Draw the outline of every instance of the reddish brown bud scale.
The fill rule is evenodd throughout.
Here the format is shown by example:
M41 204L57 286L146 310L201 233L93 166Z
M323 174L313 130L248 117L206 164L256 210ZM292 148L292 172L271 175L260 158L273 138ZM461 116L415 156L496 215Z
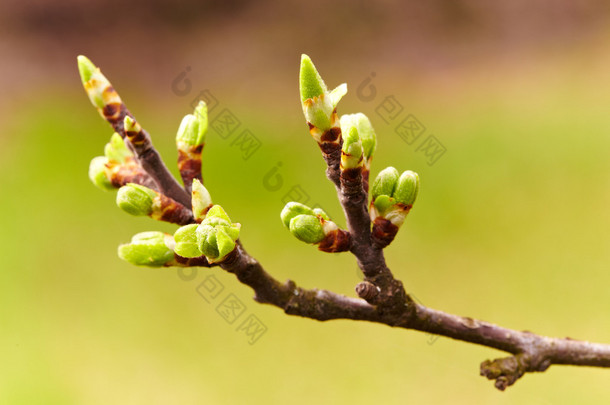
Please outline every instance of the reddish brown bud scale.
M349 196L356 196L363 191L362 172L362 167L358 167L354 168L341 170L340 178L341 184L341 190L344 195Z
M155 199L155 204L156 206L151 217L163 221L183 225L192 224L194 220L191 210L171 198L160 193Z
M370 170L366 167L364 167L362 171L362 186L365 193L368 194L369 188L369 180Z
M350 233L346 231L341 229L336 229L336 230L329 232L325 237L318 245L318 249L321 251L332 253L348 251L351 247L351 238Z
M337 127L333 127L323 133L320 139L322 143L337 143L341 135L341 129Z
M307 122L309 129L311 135L317 140L321 148L323 144L337 144L341 142L341 130L339 126L338 127L339 119L335 108L332 113L330 119L331 123L331 128L323 132L317 127L311 123Z
M382 217L378 217L374 220L373 227L371 237L372 241L376 246L380 248L384 248L390 244L394 239L397 233L399 228L388 220Z
M364 160L363 155L361 155L358 161L359 165ZM342 149L342 156L352 156L351 154L347 153L345 153Z
M117 131L122 128L122 121L125 115L124 113L126 109L124 105L120 103L109 103L111 104L106 104L102 110L102 113L104 117L111 125L115 131L119 132L121 131Z
M318 144L320 149L325 157L332 155L338 152L341 148L341 144L331 143L321 143L319 144Z
M150 143L148 138L144 131L141 127L139 131L124 131L126 137L136 149L140 150L145 149L144 146Z
M233 250L225 256L221 263L213 263L220 265L224 269L232 273L232 269L240 265L240 261L242 264L245 259L245 255L243 253L239 239L236 242L236 246Z
M119 188L129 183L134 183L142 185L152 189L158 191L158 186L152 178L132 157L126 158L124 163L120 164L116 162L109 162L106 164L107 174L110 181L114 187Z
M184 267L212 267L213 265L209 263L206 257L202 255L203 256L192 258L186 258L178 255L174 253L175 261Z
M211 203L205 209L201 211L201 215L205 216L207 213L214 205L215 204ZM203 217L199 218L195 218L195 222L197 223L201 223L204 219Z
M178 150L178 167L182 179L186 189L190 192L193 179L197 179L203 182L202 175L202 152L204 145L191 146L188 150Z

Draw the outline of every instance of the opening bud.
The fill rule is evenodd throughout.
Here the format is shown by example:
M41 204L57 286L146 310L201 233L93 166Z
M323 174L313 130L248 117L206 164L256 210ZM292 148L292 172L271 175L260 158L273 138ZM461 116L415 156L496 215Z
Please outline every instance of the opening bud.
M178 229L174 235L175 246L174 250L176 254L183 257L190 258L199 257L203 255L203 252L198 248L196 229L197 231L198 224L189 224Z
M312 99L328 92L327 86L326 85L318 72L309 56L303 54L301 55L300 78L300 93L302 102L308 99Z
M200 225L198 225L196 230L197 244L198 248L207 258L210 263L222 261L226 256L234 250L236 246L235 242L239 236L240 224L232 222L220 205L214 205L208 212L205 218Z
M208 191L198 179L193 179L192 186L192 207L194 218L199 221L202 221L205 217L208 211L212 205L212 200L210 195Z
M331 117L339 101L347 92L347 85L343 84L329 92L323 80L311 60L307 55L303 54L301 58L300 75L299 79L300 85L300 94L304 114L308 123L322 131L330 129L333 123Z
M341 124L341 129L343 133L349 133L354 126L357 130L358 135L362 144L363 152L365 159L369 160L375 152L377 140L375 132L369 119L365 114L361 113L343 115L340 120Z
M127 147L124 140L119 134L115 132L111 137L109 143L106 144L104 150L105 156L110 160L122 163L129 157L133 157L133 154Z
M322 241L326 236L322 225L318 216L302 214L294 217L290 220L289 230L298 239L306 243L316 244Z
M179 146L182 144L190 146L194 146L197 145L198 133L199 122L195 116L191 114L187 114L182 120L177 133L176 137L176 141Z
M414 172L409 170L402 173L402 174L398 180L396 188L393 194L393 196L398 202L409 206L413 205L416 199L418 193L419 185L419 179L418 174Z
M371 211L371 219L373 220L379 216L384 216L394 207L396 203L395 199L387 195L380 195L375 199L373 203L373 207L374 211Z
M109 178L107 173L106 166L108 162L108 158L103 156L99 156L92 159L89 169L89 177L93 184L97 187L105 191L114 190L115 188Z
M195 108L193 115L197 118L198 122L198 127L196 144L199 145L204 143L208 128L208 111L207 104L203 101L199 101L198 105Z
M399 172L393 167L388 167L379 173L373 183L371 191L372 199L376 200L377 197L381 195L392 196L398 182L399 176Z
M341 159L341 169L354 169L362 166L363 158L363 149L357 129L355 126L346 126L345 131L342 124L341 129L343 136L343 141Z
M155 267L160 267L168 264L172 262L174 258L174 252L169 248L173 243L172 236L161 232L143 232L133 236L130 243L120 245L118 249L118 254L120 258L132 264L137 265Z
M139 216L150 215L153 210L153 201L158 194L157 192L144 186L132 183L128 183L128 184L120 188L117 194L116 202L119 208L132 215Z
M290 221L295 217L302 214L311 215L316 215L315 210L313 210L307 206L303 204L296 202L290 202L285 205L280 215L282 222L286 228L290 228Z

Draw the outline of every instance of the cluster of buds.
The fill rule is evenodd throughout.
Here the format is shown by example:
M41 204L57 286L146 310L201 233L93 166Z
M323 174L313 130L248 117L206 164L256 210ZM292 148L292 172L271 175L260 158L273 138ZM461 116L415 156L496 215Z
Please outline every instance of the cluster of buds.
M298 239L306 243L317 245L319 250L330 253L348 251L351 246L351 238L349 232L339 228L328 216L322 209L318 208L313 209L303 204L296 202L289 202L282 211L280 217L285 227Z
M342 115L340 121L340 126L343 137L343 141L340 168L342 185L346 194L354 194L359 192L360 186L368 193L370 167L373 155L376 148L376 134L369 119L362 113Z
M177 255L187 258L196 258L201 256L205 256L209 263L215 263L223 261L236 247L236 242L238 238L241 225L238 223L232 223L229 217L220 205L213 205L207 212L200 224L189 224L178 229L174 235L175 245L174 251Z
M111 125L115 131L105 148L104 155L92 159L88 175L95 185L104 190L117 190L116 203L126 213L182 225L173 235L157 232L147 232L135 235L130 243L119 246L119 256L134 264L150 266L191 265L208 265L221 262L237 249L240 225L232 222L220 205L214 205L209 193L202 183L201 158L208 126L207 106L201 100L192 114L184 116L177 132L178 165L183 182L183 187L171 175L153 147L149 136L127 109L112 85L96 66L84 56L78 56L78 66L82 81L89 98L98 111ZM328 175L338 185L339 171L341 191L345 197L353 196L355 201L367 201L371 160L376 148L376 135L369 119L362 113L343 115L339 120L336 109L337 104L348 91L345 83L330 92L308 55L302 55L300 70L300 94L303 111L312 136L317 142L334 176ZM392 167L382 171L373 183L369 211L373 222L372 239L377 246L385 247L393 240L415 200L419 186L417 174L408 170L401 175ZM304 242L317 245L319 250L327 252L342 252L352 249L352 234L338 227L323 210L291 201L283 208L281 215L282 222L296 238ZM363 295L370 296L374 291L365 291L363 286Z
M341 146L341 131L339 121L336 110L337 105L340 100L347 92L347 84L342 84L330 92L308 55L302 55L300 70L300 92L302 108L312 136L317 142L324 155L328 155L335 151L339 150Z
M379 173L372 186L371 194L372 199L370 205L370 215L373 225L372 240L380 247L385 247L391 243L414 203L418 194L419 184L419 178L416 172L410 171L406 171L401 174L393 167L388 167Z
M110 82L89 59L81 55L78 59L78 66L82 82L91 102L101 115L113 128L116 133L125 140L130 149L134 154L137 161L144 171L150 175L156 184L153 188L172 196L184 205L188 205L188 193L190 189L190 182L183 188L170 173L153 145L149 135L133 117Z
M139 233L133 236L130 243L120 245L118 249L118 256L122 259L134 265L150 267L185 267L200 266L209 267L210 264L205 256L190 258L181 257L175 253L175 246L176 244L172 235L166 233L154 231Z
M220 205L213 205L209 192L202 184L201 157L208 126L207 107L203 100L199 102L194 111L183 118L176 135L176 144L178 151L178 165L185 188L173 183L175 179L160 181L160 166L164 167L147 134L127 109L109 81L91 61L83 56L78 56L78 66L82 81L89 98L100 114L111 124L115 131L105 148L104 155L94 158L90 164L89 177L96 186L104 190L118 190L116 201L119 208L131 215L148 216L157 220L183 225L174 235L157 232L146 232L135 235L130 243L119 246L119 257L133 264L153 267L164 266L207 266L221 261L236 248L240 225L232 223ZM177 195L165 191L176 191L175 186L180 187L179 202L169 197ZM152 156L156 161L147 161Z
M119 134L115 133L111 136L109 143L105 145L104 156L99 156L92 159L89 169L89 176L94 185L103 190L112 190L123 186L129 183L136 183L145 185L151 188L156 188L155 182L141 167Z
M119 246L119 257L135 265L154 267L167 266L208 266L221 261L236 248L235 242L239 235L240 225L231 223L229 217L219 205L213 205L209 192L196 178L193 182L192 199L192 210L195 215L194 219L190 210L153 190L137 184L130 184L120 189L117 195L117 205L126 212L133 215L147 215L155 219L184 225L172 235L161 232L145 232L135 235L130 243Z
M366 203L369 190L369 178L372 159L377 143L375 131L368 117L361 113L343 115L338 120L336 109L337 104L347 91L347 87L344 83L332 91L328 90L323 80L308 55L302 55L300 70L300 93L303 110L311 134L318 143L329 167L327 174L339 187L341 194L346 198L352 200L352 204ZM413 204L417 195L419 184L418 175L410 170L401 175L393 168L387 168L380 173L372 187L372 198L369 208L369 212L372 222L372 242L382 249L391 243ZM338 229L337 224L328 225L328 218L301 204L289 203L282 212L281 216L285 226L299 239L309 243L320 244L320 250L335 251L349 250L351 241L349 232ZM341 236L333 236L333 244L325 243L333 232ZM341 150L339 163L338 154ZM340 173L337 178L337 168Z

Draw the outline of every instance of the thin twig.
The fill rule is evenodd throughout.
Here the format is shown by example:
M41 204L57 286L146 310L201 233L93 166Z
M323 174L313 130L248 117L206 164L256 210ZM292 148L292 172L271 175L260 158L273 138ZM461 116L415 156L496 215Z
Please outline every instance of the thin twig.
M138 161L142 167L153 179L157 183L160 192L172 198L187 207L191 205L191 197L177 181L171 173L163 161L159 153L153 145L149 134L142 128L138 124L138 131L134 133L126 133L124 126L124 119L127 116L135 120L133 114L129 111L124 102L107 104L102 111L104 117L118 134L123 138L127 138L135 154Z
M292 281L281 283L268 274L256 260L248 255L242 247L238 247L225 262L220 265L223 269L236 275L240 282L249 286L255 291L255 301L273 305L282 309L288 314L323 321L335 319L363 320L411 330L416 330L509 352L512 356L491 361L487 360L481 364L481 375L496 381L495 386L502 391L527 372L536 372L545 371L551 364L604 367L610 367L610 345L586 342L568 338L562 339L537 335L531 332L514 330L466 317L459 316L428 308L422 305L406 306L399 312L386 312L382 306L372 305L361 299L347 297L330 291L313 289L309 290L299 287Z

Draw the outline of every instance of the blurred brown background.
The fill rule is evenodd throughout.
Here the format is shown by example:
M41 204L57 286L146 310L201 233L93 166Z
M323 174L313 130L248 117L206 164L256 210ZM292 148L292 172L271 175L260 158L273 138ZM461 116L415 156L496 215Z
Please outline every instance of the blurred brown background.
M239 89L251 94L278 92L282 97L295 92L285 83L293 76L299 53L308 53L330 66L327 75L348 79L369 70L383 69L394 75L412 79L422 75L442 75L457 78L456 73L478 66L511 66L517 68L531 57L561 54L597 44L605 38L610 14L610 4L604 0L570 1L520 0L507 2L434 0L425 2L384 0L373 2L344 0L332 2L315 0L292 2L232 0L223 2L205 1L90 1L64 0L51 2L42 0L27 1L4 0L0 6L0 79L4 94L20 94L18 90L51 82L62 85L74 79L73 59L75 54L85 53L107 70L147 87L189 65L195 66L197 77L202 82Z

